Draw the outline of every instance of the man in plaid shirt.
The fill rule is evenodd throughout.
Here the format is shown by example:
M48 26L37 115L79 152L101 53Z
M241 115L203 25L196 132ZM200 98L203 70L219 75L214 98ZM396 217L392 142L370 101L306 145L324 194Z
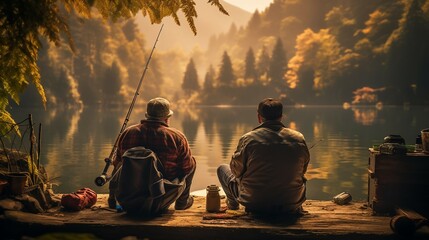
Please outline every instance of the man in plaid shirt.
M147 105L146 120L141 120L140 124L131 126L124 131L119 138L117 154L114 164L115 168L122 160L122 156L124 152L133 147L142 146L153 151L159 158L163 165L163 171L162 173L164 178L171 181L176 178L182 179L186 176L186 186L184 191L176 201L175 206L175 210L185 210L192 206L193 202L193 198L190 194L190 189L196 166L196 162L192 154L187 140L184 134L176 129L169 127L169 119L173 114L168 100L158 97L149 101ZM109 195L109 207L114 199Z

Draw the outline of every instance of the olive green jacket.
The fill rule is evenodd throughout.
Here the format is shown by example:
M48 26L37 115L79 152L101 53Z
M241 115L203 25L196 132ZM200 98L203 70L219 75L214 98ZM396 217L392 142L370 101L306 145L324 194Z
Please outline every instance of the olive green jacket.
M258 212L288 212L297 210L305 200L305 180L304 176L310 159L310 154L303 135L299 132L285 127L280 121L266 121L251 131L242 136L239 142L230 164L232 172L238 180L239 186L239 196L238 201L245 206L247 210Z

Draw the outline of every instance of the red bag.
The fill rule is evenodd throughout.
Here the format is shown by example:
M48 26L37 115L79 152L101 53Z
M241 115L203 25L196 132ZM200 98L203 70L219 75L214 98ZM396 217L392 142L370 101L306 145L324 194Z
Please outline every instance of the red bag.
M68 194L63 194L61 200L61 204L65 209L73 211L79 211L85 208L89 208L95 204L97 200L97 196L96 192L89 188L84 188L82 189L81 189L76 192Z
M85 196L87 200L87 204L86 207L91 207L96 204L97 200L97 195L95 191L89 188L84 188L82 189L81 189L76 192L77 194L81 194Z

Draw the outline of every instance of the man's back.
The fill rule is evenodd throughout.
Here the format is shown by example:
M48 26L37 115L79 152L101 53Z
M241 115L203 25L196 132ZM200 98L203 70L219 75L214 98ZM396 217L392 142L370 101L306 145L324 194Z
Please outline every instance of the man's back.
M147 112L145 113L146 119L135 125L124 130L120 136L117 143L118 148L113 163L115 170L120 168L122 162L127 160L123 155L129 150L136 147L143 147L154 153L162 166L159 170L160 177L164 180L174 181L176 179L185 181L185 188L175 203L175 210L185 210L192 206L194 200L190 195L190 189L196 166L196 162L192 154L187 140L183 133L173 128L169 127L169 120L173 113L170 107L170 102L164 98L158 97L150 100L147 104ZM118 188L118 180L110 181L109 190L109 207L114 208L116 204L115 193ZM131 185L134 189L126 192L140 191L140 187L133 184L134 179L124 179L125 183L121 186ZM148 173L142 172L142 175L148 175ZM126 174L123 169L122 174Z
M288 211L297 209L305 200L304 174L307 168L309 160L309 153L302 134L296 131L287 128L279 121L266 121L252 131L244 135L240 141L243 143L241 153L233 157L231 164L231 169L235 176L239 176L240 188L238 201L250 210L265 211ZM238 166L242 163L245 166Z
M182 178L194 168L195 162L192 156L185 136L177 130L160 121L154 121L142 120L141 124L135 125L126 130L120 140L118 155L121 156L127 150L133 147L139 146L143 146L155 152L163 164L164 168L163 174L165 178L171 180L177 177Z

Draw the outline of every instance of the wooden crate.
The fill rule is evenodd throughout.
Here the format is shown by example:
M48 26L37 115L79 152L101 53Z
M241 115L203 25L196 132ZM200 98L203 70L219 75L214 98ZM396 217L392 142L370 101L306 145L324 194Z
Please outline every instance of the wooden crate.
M370 153L368 165L368 202L370 206L375 214L394 214L396 207L404 207L415 210L428 218L429 212L429 154L419 153L408 153L405 155L393 155L383 154L370 148Z

